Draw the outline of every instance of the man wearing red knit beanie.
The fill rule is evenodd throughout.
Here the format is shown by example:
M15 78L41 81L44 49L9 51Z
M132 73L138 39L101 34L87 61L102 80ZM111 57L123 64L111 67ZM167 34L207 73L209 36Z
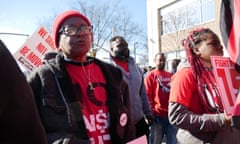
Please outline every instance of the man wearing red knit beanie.
M40 115L47 134L48 143L67 144L83 144L87 143L96 144L123 144L135 138L134 127L129 109L130 110L128 88L122 77L121 71L117 68L111 65L105 63L95 58L87 56L87 54L91 47L93 42L93 38L92 25L88 18L79 12L74 10L70 10L62 13L55 20L53 24L52 33L53 39L58 51L56 57L49 60L43 65L31 74L28 78L28 82L32 88Z

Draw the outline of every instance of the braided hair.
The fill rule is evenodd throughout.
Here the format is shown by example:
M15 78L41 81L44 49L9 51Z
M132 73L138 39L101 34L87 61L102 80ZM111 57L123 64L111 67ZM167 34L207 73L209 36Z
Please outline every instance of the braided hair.
M215 37L218 37L213 31L208 28L199 28L190 32L188 36L182 41L182 45L184 46L186 53L188 62L189 62L195 81L196 82L198 87L198 91L201 97L201 99L203 103L206 107L206 111L211 112L222 111L221 108L219 108L222 107L220 103L220 106L220 107L211 103L209 99L215 99L210 95L209 97L209 91L207 90L211 87L207 81L209 81L208 78L210 76L206 76L207 72L207 70L204 66L199 55L196 54L193 49L201 42L205 40L202 36L207 33L211 34ZM219 92L217 92L215 93L219 95ZM218 101L219 103L219 99L218 97Z

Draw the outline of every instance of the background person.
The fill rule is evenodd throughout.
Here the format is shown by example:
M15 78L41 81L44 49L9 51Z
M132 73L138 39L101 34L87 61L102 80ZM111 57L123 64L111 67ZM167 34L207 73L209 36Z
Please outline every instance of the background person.
M53 24L52 33L55 44L59 52L55 58L49 60L29 76L28 80L33 90L36 101L41 118L47 133L48 143L69 144L83 144L87 143L102 144L122 144L132 140L135 136L135 129L131 119L128 90L127 86L123 79L121 71L113 66L91 57L88 57L87 54L93 42L93 36L91 23L86 16L77 11L70 10L62 13L56 18Z
M130 101L131 107L131 111L135 125L136 133L136 137L139 137L144 135L149 136L149 125L147 124L151 124L153 118L148 100L146 93L146 90L144 84L143 72L139 66L137 66L134 60L130 55L129 57L129 50L127 41L121 36L116 36L110 39L110 62L114 65L121 69L124 79L127 83L129 88ZM146 116L146 121L145 119Z
M179 128L177 134L178 143L183 144L210 143L217 144L239 144L240 134L236 129L230 127L230 117L225 115L223 111L224 111L220 98L221 91L217 87L215 79L212 72L212 65L210 60L210 56L223 56L223 48L217 35L211 30L207 28L200 28L190 32L186 39L184 40L183 45L186 51L188 63L183 64L179 65L181 66L172 78L171 84L169 110L168 114L169 116L170 123L174 125Z
M46 144L46 137L44 129L39 116L31 89L28 84L24 75L17 64L15 60L3 42L0 39L0 66L1 64L0 73L0 144L15 144L19 143L30 144Z
M154 61L156 65L156 68L152 70L146 75L145 80L145 84L148 97L150 103L151 109L154 115L154 120L150 130L150 144L160 144L163 140L164 136L166 136L166 140L167 144L176 144L176 135L177 129L169 123L168 116L168 104L170 88L170 81L172 74L163 69L165 69L166 59L166 57L164 53L157 53L155 56Z
M171 72L172 74L176 73L177 69L178 66L181 61L182 60L176 58L174 59L173 60L171 64L172 69Z

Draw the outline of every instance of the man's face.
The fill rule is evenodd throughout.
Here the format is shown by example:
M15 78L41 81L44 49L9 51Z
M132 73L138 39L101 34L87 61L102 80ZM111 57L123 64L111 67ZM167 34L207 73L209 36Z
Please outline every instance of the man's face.
M156 67L160 70L164 70L165 66L166 59L164 55L160 55L160 54L156 56L155 61Z
M59 46L60 51L61 51L68 57L66 58L74 59L77 57L86 56L86 55L90 48L92 43L93 38L93 34L90 27L87 24L82 18L78 17L71 17L67 19L66 20L62 25L60 29L62 31L60 35Z
M110 52L111 56L115 58L120 60L124 60L128 58L129 57L129 53L128 44L125 40L118 38L116 40L111 42L110 46L111 46Z

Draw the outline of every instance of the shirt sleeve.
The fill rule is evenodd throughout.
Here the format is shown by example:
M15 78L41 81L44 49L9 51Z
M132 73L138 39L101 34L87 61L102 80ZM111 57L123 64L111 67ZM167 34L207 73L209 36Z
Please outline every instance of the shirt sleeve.
M142 75L141 87L140 90L140 95L143 105L143 110L145 115L146 113L147 117L148 115L152 115L152 112L151 111L149 102L145 87L144 83L144 79Z
M192 97L195 89L195 84L192 73L189 68L185 68L180 71L176 73L172 76L171 81L171 86L170 93L169 102L174 102L179 103L187 107L189 107L191 102Z
M152 77L153 77L152 73L150 73L152 72L148 73L144 80L144 84L145 84L146 91L148 98L151 109L153 112L154 106L154 87L153 89L154 84L153 83L154 81Z
M216 131L220 129L226 124L225 122L225 118L223 113L215 114L201 114L201 115L193 113L193 112L189 110L184 106L178 103L176 103L170 102L169 105L169 114L168 112L169 121L171 124L177 127L184 129L186 129L192 132L200 132L198 131L207 132Z

